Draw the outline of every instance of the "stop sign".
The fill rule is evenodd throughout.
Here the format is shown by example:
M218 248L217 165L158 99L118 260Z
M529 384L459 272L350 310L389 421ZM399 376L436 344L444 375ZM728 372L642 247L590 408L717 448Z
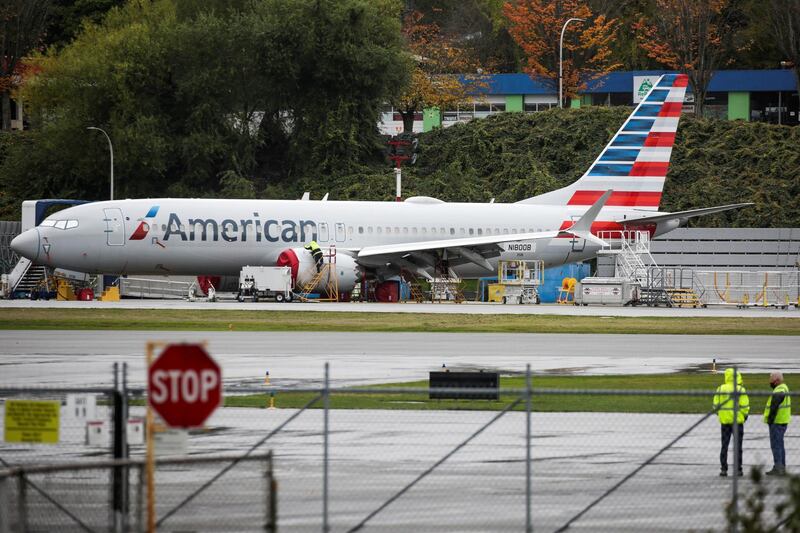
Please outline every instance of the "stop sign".
M222 381L220 368L200 344L174 344L167 347L148 369L148 400L152 408L162 417L166 424L172 427L184 428L200 426L209 417L222 401Z

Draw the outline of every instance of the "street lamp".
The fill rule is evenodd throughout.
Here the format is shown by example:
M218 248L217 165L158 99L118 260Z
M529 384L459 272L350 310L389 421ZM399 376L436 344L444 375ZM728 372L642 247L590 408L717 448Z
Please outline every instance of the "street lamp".
M576 21L584 22L586 19L578 18L571 18L566 21L562 27L560 38L559 53L559 108L563 108L563 44L564 34L568 24L571 22Z
M114 200L114 163L113 148L111 140L109 136L106 131L100 128L96 127L87 127L87 130L95 130L99 131L104 134L108 142L110 154L110 200Z

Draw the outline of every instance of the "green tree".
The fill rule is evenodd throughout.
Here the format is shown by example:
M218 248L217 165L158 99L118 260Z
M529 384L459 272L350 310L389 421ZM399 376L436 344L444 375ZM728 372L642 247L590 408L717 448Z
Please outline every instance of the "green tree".
M0 181L11 203L27 197L72 196L93 199L104 198L108 164L106 144L84 130L91 125L106 128L114 142L117 188L125 197L171 195L213 196L243 191L241 179L251 181L257 194L271 184L300 179L305 174L353 172L362 162L381 157L376 125L380 105L392 97L407 75L401 56L398 4L392 0L263 0L251 2L217 0L206 8L176 0L133 0L121 7L110 10L101 24L88 24L72 43L41 58L42 72L26 85L26 101L30 104L34 129L19 146L10 146L0 171Z

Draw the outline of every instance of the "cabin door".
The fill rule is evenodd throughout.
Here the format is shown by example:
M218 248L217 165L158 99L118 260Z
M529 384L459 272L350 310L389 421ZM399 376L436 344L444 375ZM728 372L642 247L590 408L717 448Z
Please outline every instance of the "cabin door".
M121 209L117 208L104 208L104 220L106 224L107 245L112 246L123 246L125 243L125 236L124 221Z

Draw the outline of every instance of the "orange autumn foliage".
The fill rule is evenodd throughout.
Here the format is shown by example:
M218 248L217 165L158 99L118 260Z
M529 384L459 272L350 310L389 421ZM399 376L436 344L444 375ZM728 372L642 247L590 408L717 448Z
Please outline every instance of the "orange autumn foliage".
M482 69L469 50L442 33L438 25L424 22L422 13L415 11L404 16L402 31L408 51L414 64L410 82L406 88L394 104L403 117L406 131L410 131L414 113L428 107L437 107L441 109L451 109L471 99L470 94L485 86L484 76L478 73Z
M578 92L586 88L587 82L623 66L613 60L611 46L616 36L619 21L600 15L594 15L586 2L579 0L519 0L504 3L503 11L509 23L509 33L526 55L525 72L532 76L553 80L556 87L558 83L559 55L559 43L562 27L569 18L583 18L587 22L571 22L564 35L563 72L564 94L566 98L577 96Z

